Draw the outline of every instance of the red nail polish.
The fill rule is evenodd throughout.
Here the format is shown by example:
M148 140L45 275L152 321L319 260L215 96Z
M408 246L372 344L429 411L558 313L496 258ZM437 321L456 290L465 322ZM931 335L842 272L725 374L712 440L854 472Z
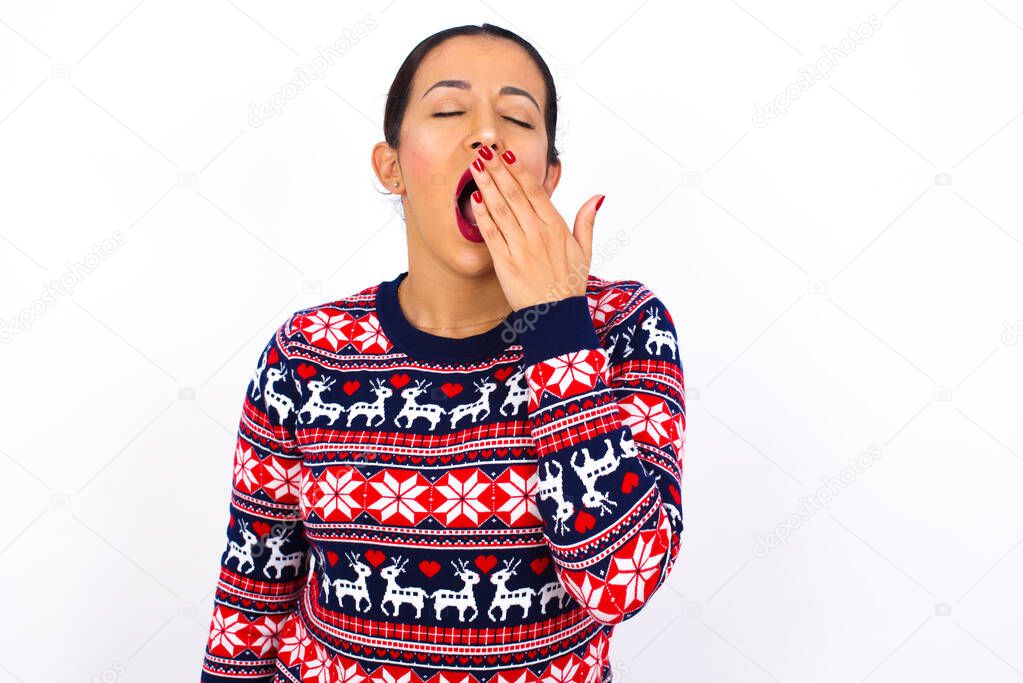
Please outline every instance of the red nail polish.
M598 201L595 208L595 212L599 210L605 198L605 195L602 195Z
M480 190L475 190L477 191L473 191L472 196L473 200L478 203L482 203L482 196Z
M483 157L484 159L489 160L493 158L493 153L488 146L483 146L478 149L479 155Z
M501 156L509 165L515 162L516 158L510 150L506 150Z
M482 161L478 158L474 160L472 165L479 171L482 172L484 169L484 165Z

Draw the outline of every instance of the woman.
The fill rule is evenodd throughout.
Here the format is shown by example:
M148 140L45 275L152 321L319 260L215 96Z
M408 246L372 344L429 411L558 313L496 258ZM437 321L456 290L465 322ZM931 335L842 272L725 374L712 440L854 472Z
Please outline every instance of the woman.
M611 681L608 645L615 625L637 614L666 579L678 554L682 524L680 493L685 426L683 377L674 325L664 304L637 280L608 281L590 275L593 223L603 195L585 202L570 229L549 200L562 173L554 143L558 100L549 70L533 47L511 32L486 24L448 29L425 40L408 55L391 88L385 112L385 141L375 146L372 159L378 179L402 198L408 239L408 271L340 299L294 312L269 339L249 385L238 432L230 517L202 681L399 681L406 682Z

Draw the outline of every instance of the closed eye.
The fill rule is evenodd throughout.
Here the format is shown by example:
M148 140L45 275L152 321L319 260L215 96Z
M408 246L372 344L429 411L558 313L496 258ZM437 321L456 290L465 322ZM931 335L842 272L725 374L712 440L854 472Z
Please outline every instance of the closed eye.
M523 127L530 129L534 129L534 126L524 122L515 119L510 117L505 116L504 118ZM448 117L461 115L465 112L442 112L434 114L433 117Z

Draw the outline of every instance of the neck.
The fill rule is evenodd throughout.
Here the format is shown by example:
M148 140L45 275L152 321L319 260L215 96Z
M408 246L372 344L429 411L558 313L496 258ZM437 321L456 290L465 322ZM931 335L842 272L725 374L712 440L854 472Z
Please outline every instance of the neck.
M399 303L407 320L416 327L439 336L461 338L474 335L494 327L509 314L511 310L495 273L477 277L467 277L450 273L425 271L414 267L410 264L407 275L400 284L398 291Z

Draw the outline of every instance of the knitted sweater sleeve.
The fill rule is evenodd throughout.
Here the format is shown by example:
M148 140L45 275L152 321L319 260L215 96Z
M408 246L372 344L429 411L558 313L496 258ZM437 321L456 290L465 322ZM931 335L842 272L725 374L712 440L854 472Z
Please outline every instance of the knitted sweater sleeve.
M302 460L294 436L295 414L300 408L298 386L283 345L287 335L282 325L265 346L246 390L234 453L226 547L221 558L213 612L201 674L203 683L270 683L273 677L281 627L295 608L307 576L309 552L298 504Z
M517 327L526 370L530 427L537 451L539 479L536 500L558 577L568 592L598 621L612 625L636 616L666 579L678 555L682 528L681 482L685 425L684 382L675 327L664 303L640 283L633 288L612 293L618 300L609 313L604 298L591 300L585 295L562 299L543 311L545 304L518 311ZM603 342L595 327L603 326ZM594 312L603 322L596 326Z

